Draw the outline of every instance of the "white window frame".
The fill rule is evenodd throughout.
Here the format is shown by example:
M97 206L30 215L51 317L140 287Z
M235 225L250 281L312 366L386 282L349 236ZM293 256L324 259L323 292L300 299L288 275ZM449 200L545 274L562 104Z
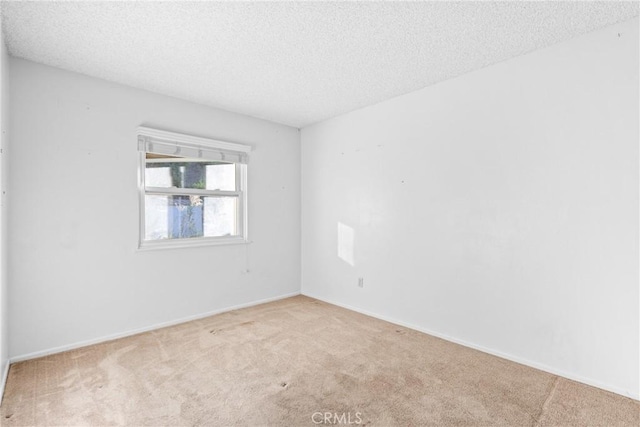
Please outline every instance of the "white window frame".
M247 182L247 163L248 155L251 150L250 146L188 135L140 126L137 130L139 159L138 176L139 208L139 230L138 249L141 250L236 244L248 243L248 211ZM238 200L237 224L239 231L237 236L207 237L149 240L145 240L145 198L146 194L187 195L224 196L236 196ZM146 187L145 178L147 144L152 141L157 141L161 144L171 144L176 146L178 151L182 148L199 149L222 153L223 158L226 153L232 158L243 159L235 163L237 189L233 191L205 190Z

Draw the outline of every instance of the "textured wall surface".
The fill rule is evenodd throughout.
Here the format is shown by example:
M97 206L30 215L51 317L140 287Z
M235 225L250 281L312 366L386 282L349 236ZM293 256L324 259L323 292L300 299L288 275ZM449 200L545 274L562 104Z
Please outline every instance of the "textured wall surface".
M299 131L293 128L222 111L21 60L11 59L11 123L13 132L10 179L11 258L10 329L10 356L21 356L238 305L300 291L300 160ZM136 252L138 234L137 145L136 128L139 124L253 146L249 168L249 225L251 244Z
M638 85L638 18L545 49L302 129L303 215L303 293L381 316L639 399L640 326L638 260L638 136L639 128ZM353 263L341 259L339 250L352 245L337 238L345 226L353 229ZM365 279L363 289L357 286L359 276Z
M9 315L8 294L8 260L9 252L8 248L7 205L6 189L8 184L8 162L7 158L9 149L9 58L5 44L1 24L0 26L0 398L1 398L4 385L4 373L8 366L9 349L8 328Z

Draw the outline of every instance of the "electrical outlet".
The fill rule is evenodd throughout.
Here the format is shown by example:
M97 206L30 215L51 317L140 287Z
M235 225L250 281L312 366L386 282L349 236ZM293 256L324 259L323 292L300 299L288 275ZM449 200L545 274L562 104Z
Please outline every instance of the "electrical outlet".
M361 276L359 279L358 277L358 287L363 288L364 286L364 280Z

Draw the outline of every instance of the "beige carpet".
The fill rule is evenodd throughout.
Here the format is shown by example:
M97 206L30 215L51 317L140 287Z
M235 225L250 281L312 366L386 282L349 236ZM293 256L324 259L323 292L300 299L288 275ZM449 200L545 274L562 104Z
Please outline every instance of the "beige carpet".
M237 425L279 425L296 426L330 424L372 425L495 426L640 426L640 403L625 398L321 302L302 296L228 313L90 347L12 365L0 414L1 425L152 425L156 426Z

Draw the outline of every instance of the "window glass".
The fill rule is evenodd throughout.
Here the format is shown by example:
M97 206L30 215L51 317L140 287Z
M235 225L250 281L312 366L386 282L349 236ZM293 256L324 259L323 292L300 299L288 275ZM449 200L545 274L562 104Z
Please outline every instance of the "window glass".
M178 248L188 246L247 243L247 174L250 146L139 126L137 138L139 154L139 184L140 210L139 249Z
M146 187L201 189L210 190L236 191L236 171L235 164L229 163L206 161L206 162L196 159L174 157L158 155L147 153L145 169L145 183Z
M178 239L204 237L211 237L234 236L238 234L237 220L238 216L238 197L201 196L197 195L145 195L145 240Z

